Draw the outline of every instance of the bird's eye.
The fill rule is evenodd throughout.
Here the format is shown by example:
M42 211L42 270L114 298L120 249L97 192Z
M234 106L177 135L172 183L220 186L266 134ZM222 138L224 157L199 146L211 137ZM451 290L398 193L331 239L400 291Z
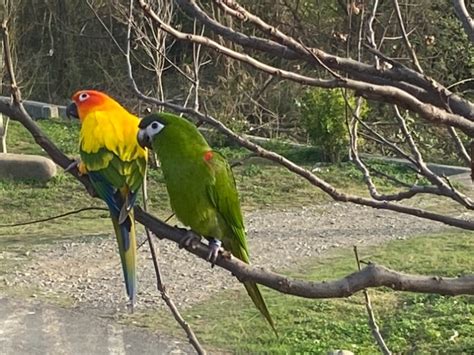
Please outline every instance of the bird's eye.
M85 93L81 93L79 96L79 101L82 102L83 102L89 98L89 94Z
M151 138L158 134L164 127L164 126L161 122L157 121L153 121L152 123L147 126L146 131L149 137Z

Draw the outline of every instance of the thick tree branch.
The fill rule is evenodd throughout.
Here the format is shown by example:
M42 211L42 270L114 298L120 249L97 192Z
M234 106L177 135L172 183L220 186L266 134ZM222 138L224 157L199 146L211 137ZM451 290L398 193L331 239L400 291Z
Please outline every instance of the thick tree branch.
M285 276L248 265L234 257L228 258L220 255L216 264L229 271L241 281L251 280L281 292L307 298L334 298L347 297L366 288L384 286L395 290L425 293L433 293L445 295L459 295L463 294L474 295L474 274L455 278L443 278L435 276L420 276L403 274L375 264L371 264L359 271L337 280L332 281L312 282L291 279ZM158 237L171 240L181 246L184 240L189 237L189 231L169 226L137 207L135 211L135 218L141 223L148 226ZM207 245L194 240L186 250L205 260L209 252Z
M347 297L365 288L385 286L396 290L426 293L436 293L446 295L474 294L474 276L465 276L457 278L447 278L407 275L390 270L384 267L372 264L360 271L339 280L328 282L309 282L289 279L285 276L251 267L235 258L228 259L219 257L217 264L233 273L240 280L252 280L281 292L308 298L326 298ZM173 241L181 244L184 238L189 237L189 232L170 226L147 213L138 207L135 207L135 217L138 222L146 226L153 232L159 236ZM52 152L52 158L60 165L64 167L68 166L70 162L67 157L48 140L41 139L37 143L48 152ZM207 246L200 243L193 243L186 250L206 260L209 251ZM456 224L466 221L468 229L474 230L474 226L469 225L468 221L454 219ZM87 187L89 183L85 177L75 176ZM31 126L25 126L30 131ZM0 105L0 111L4 113Z
M444 109L448 103L451 111L474 121L474 105L462 98L451 92L435 81L397 62L390 70L384 70L352 59L335 56L327 53L317 48L312 48L314 53L325 65L333 70L339 70L345 72L352 78L374 84L397 87L425 102ZM314 56L310 55L304 45L265 22L260 18L247 11L234 0L213 0L220 5L224 4L234 10L229 13L241 20L249 21L258 27L262 32L267 33L278 41L278 42L259 37L246 35L221 24L210 17L200 8L194 0L174 0L191 16L197 18L216 33L233 42L243 46L265 52L284 59L301 59L314 64ZM141 7L146 6L145 0L140 2Z
M308 298L330 298L347 297L365 288L385 286L395 290L448 295L459 295L463 294L474 295L474 275L455 278L446 278L410 275L402 274L378 265L372 264L358 272L349 275L342 279L329 282L309 282L297 280L292 280L282 275L255 268L244 263L235 258L227 259L219 257L216 264L226 269L236 276L240 280L251 280L281 292ZM136 206L135 211L135 217L138 222L146 226L158 236L171 240L177 243L182 243L183 238L189 237L189 232L170 226L151 215ZM35 125L24 125L31 133L42 138L36 141L53 159L56 163L64 168L68 166L71 162L50 140L45 138L40 129ZM201 243L192 243L186 250L206 260L209 251L208 247ZM474 223L453 218L447 217L446 223L474 230ZM437 220L446 217L415 209L422 216L430 216ZM89 188L90 184L86 177L73 174L79 181ZM368 200L365 202L373 202L380 208L387 208L392 204ZM7 114L17 112L5 109L5 105L0 105L0 112ZM26 121L22 117L14 116L20 123L33 122L29 117ZM346 202L361 199L352 197L341 200ZM279 156L274 153L268 152L276 157ZM201 114L203 119L208 117Z
M474 137L474 123L464 117L455 114L449 113L441 109L422 102L413 96L395 87L376 85L350 79L320 79L309 77L266 64L246 54L239 53L216 42L206 37L181 32L165 23L158 16L144 0L139 0L139 3L146 15L153 19L160 28L178 39L192 43L196 43L201 44L242 62L246 63L259 70L280 78L294 81L302 84L326 88L332 88L341 87L355 90L357 94L369 99L378 101L394 103L400 105L417 113L427 120L435 124L443 124L456 127L462 130L471 137Z

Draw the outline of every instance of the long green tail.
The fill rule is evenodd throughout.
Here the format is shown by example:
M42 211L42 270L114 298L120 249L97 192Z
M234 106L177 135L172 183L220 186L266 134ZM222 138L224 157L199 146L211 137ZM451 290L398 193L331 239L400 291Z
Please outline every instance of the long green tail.
M119 249L127 294L133 307L136 297L137 286L136 267L136 248L135 226L133 213L133 209L129 214L128 218L121 224L118 223L118 217L111 216L115 231Z
M257 308L266 319L270 325L277 336L278 334L275 325L260 291L257 284L254 282L250 282L246 281L248 282L243 282L248 294ZM229 249L234 256L246 263L249 264L249 260L248 253L240 245L235 242L231 243L233 244Z

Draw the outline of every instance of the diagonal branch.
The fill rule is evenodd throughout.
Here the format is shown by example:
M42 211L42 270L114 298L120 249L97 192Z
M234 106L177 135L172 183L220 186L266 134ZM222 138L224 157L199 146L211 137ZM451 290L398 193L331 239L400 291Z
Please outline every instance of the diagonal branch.
M403 20L400 8L398 2L398 0L393 0L393 4L395 8L397 16L399 27L402 34L402 37L409 54L414 65L417 70L421 73L423 73L423 69L422 69L417 57L414 49L408 37Z
M411 149L415 158L416 165L422 174L433 184L439 187L440 191L447 194L451 194L452 198L466 207L470 209L474 209L474 202L467 196L466 196L445 182L438 176L431 171L428 167L424 161L423 157L416 144L413 137L408 128L406 121L400 112L397 106L394 106L395 113L395 117L399 124L402 132L406 138L407 142Z
M315 54L325 65L334 70L339 70L345 72L355 79L381 85L397 87L416 97L420 100L444 109L448 101L451 110L455 113L468 118L474 121L474 105L468 101L451 92L432 79L399 63L388 70L380 70L376 67L348 58L332 55L318 48L311 49ZM175 0L187 14L198 19L215 33L233 42L248 48L266 52L277 57L287 59L302 59L314 65L314 57L310 56L300 42L282 32L246 10L234 0L213 0L223 9L233 9L227 12L239 20L250 22L264 33L268 33L271 37L275 38L278 42L259 37L246 35L221 24L210 17L200 8L194 0ZM145 1L140 1L142 7L142 3L146 5Z
M165 23L159 17L144 0L138 0L145 14L155 21L156 25L178 39L188 42L201 44L227 56L233 58L249 65L259 70L280 78L294 81L302 84L326 88L333 88L340 87L355 90L357 94L369 99L385 102L395 103L415 112L425 119L435 124L443 124L453 126L459 128L471 137L474 137L474 122L462 116L447 112L441 109L420 101L410 94L395 87L372 84L350 79L320 79L306 76L278 68L262 62L248 55L237 52L206 37L180 31Z
M262 157L275 162L285 167L290 171L302 177L315 186L319 188L337 201L344 202L350 202L379 209L386 209L438 221L450 225L470 230L474 230L474 221L461 219L443 215L412 207L404 206L386 201L375 201L371 199L353 195L346 194L339 191L333 186L306 169L294 163L280 155L274 152L267 150L245 138L235 133L221 122L208 114L204 114L194 109L183 107L177 104L167 101L161 101L150 97L141 92L134 78L130 58L130 40L128 40L126 55L128 75L136 95L141 99L152 104L165 107L174 111L192 116L200 122L206 122L222 133L233 140L238 144L252 151Z
M258 155L262 157L275 162L285 167L290 171L302 177L315 186L319 188L337 201L344 202L349 202L379 209L385 209L408 214L441 222L450 225L469 230L474 230L474 221L447 216L417 208L400 205L383 200L377 201L362 197L343 193L339 191L333 186L315 175L310 171L294 163L282 156L272 151L267 150L255 143L235 133L221 122L212 116L200 112L191 108L187 108L168 101L162 101L146 96L141 92L133 78L133 73L129 60L128 62L129 77L136 94L141 99L155 105L162 106L180 113L188 114L201 122L206 122L222 133L233 140L238 144L254 152Z

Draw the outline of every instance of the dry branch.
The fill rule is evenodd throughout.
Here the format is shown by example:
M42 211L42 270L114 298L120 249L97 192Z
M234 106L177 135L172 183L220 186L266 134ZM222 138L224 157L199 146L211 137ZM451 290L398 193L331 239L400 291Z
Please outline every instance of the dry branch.
M395 61L393 67L388 70L381 70L377 67L354 60L329 54L318 48L312 48L313 52L322 63L333 70L344 72L354 79L374 84L395 87L400 89L426 103L432 104L444 110L447 104L452 112L474 121L474 105L450 91L432 79ZM218 4L224 4L234 10L228 13L240 20L250 21L263 32L278 40L278 42L264 38L244 34L221 24L206 14L197 4L195 0L175 0L188 15L197 19L217 34L230 41L251 49L265 52L273 56L290 60L304 60L311 64L315 64L314 56L309 54L304 45L247 11L234 0L213 0ZM140 6L145 9L148 4L143 0L139 0Z
M458 295L465 294L474 295L474 275L463 276L456 278L443 278L436 276L420 276L403 274L375 264L371 264L359 271L337 280L332 281L312 282L291 279L282 275L246 264L234 257L226 258L221 255L218 259L216 265L228 270L241 281L251 280L281 292L307 298L336 298L347 297L368 287L379 287L384 286L395 290L425 293L433 293L445 295ZM183 241L189 238L189 231L172 227L136 207L135 214L136 220L149 227L157 236L171 240L179 245L183 245ZM194 240L186 250L205 260L209 252L207 245Z
M373 100L397 104L417 113L426 120L434 124L442 124L452 126L460 129L471 137L474 137L474 122L464 117L457 114L447 112L442 109L423 102L419 100L414 96L394 86L379 85L351 79L322 79L310 77L276 67L262 62L254 58L249 55L238 52L216 42L207 37L183 32L178 30L163 22L160 18L144 0L138 0L145 14L155 21L155 24L163 30L180 40L203 45L227 56L247 64L259 70L279 78L294 81L306 85L328 88L345 88L353 90L359 95ZM314 54L326 65L332 67L321 58L319 50L313 50ZM314 61L314 57L310 56L312 61Z

